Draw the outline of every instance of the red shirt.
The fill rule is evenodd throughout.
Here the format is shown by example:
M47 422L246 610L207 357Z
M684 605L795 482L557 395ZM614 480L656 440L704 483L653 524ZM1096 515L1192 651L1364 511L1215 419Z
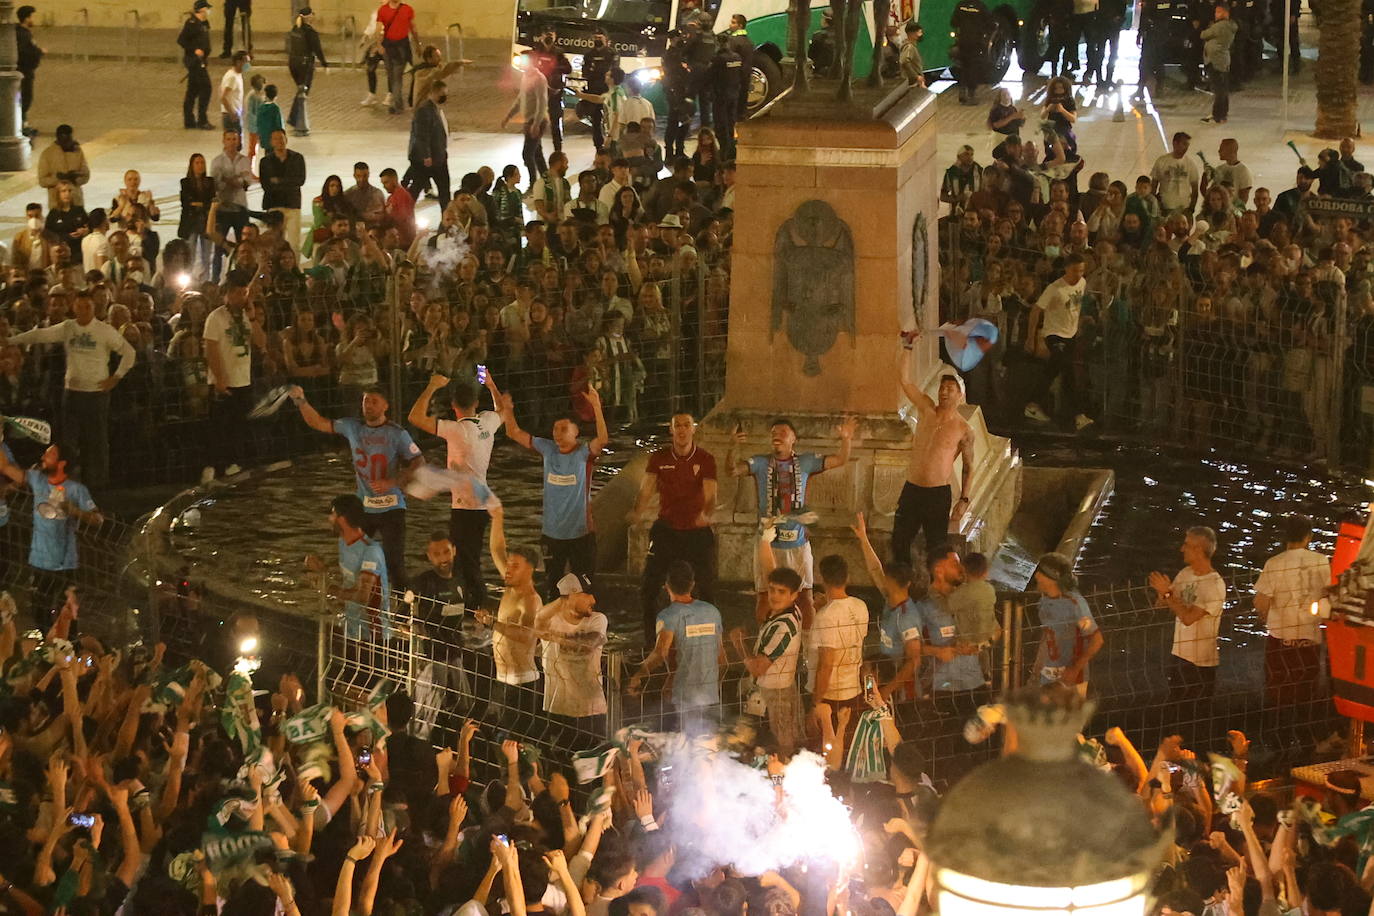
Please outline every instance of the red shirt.
M386 201L386 220L388 225L393 226L397 229L404 246L408 248L414 239L415 231L415 203L411 194L402 186L398 185L395 191L390 194Z
M414 18L414 10L409 4L403 3L394 8L388 3L383 3L377 12L377 18L384 30L382 39L390 41L399 41L407 39L410 35L412 23Z
M660 502L659 518L677 530L692 530L699 527L699 517L705 507L704 481L717 479L715 459L711 454L695 446L689 455L679 458L669 446L651 453L645 472L656 474Z

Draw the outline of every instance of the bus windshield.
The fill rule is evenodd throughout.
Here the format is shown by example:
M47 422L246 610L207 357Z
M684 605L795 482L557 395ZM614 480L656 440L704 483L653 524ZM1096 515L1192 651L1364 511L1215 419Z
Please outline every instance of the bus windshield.
M537 15L570 21L588 20L637 26L653 25L666 26L669 22L672 0L519 0L519 10Z

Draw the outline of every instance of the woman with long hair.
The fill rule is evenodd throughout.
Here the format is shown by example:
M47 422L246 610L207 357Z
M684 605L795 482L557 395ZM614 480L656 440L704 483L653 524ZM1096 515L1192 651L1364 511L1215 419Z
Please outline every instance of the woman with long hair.
M186 176L180 182L181 215L177 234L179 238L188 242L195 253L195 261L203 277L207 272L212 246L207 234L208 214L216 195L214 180L208 175L206 160L202 154L196 153L190 156Z
M615 196L608 218L609 223L614 230L617 245L622 248L626 246L628 229L639 221L643 212L639 196L633 187L627 186L621 188Z
M703 183L708 185L712 183L716 172L721 164L720 151L717 139L713 130L708 127L704 127L699 130L697 137L697 146L691 158L694 182Z
M302 255L308 258L312 256L317 234L327 236L330 223L335 218L341 216L355 222L356 216L352 206L345 197L341 177L331 174L324 181L321 194L312 200L312 225L302 246Z

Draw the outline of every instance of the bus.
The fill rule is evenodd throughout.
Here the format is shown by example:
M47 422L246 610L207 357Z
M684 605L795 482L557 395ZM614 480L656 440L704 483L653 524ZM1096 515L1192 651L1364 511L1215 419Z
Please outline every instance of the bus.
M573 70L568 82L570 91L586 88L581 76L581 52L592 47L594 30L604 28L622 67L660 112L664 110L661 63L669 32L678 26L679 0L517 0L511 65L523 69L534 39L552 28L561 51L568 55ZM926 28L920 51L929 76L936 76L952 65L951 54L961 24L977 23L969 33L977 35L976 63L981 83L996 83L1004 77L1015 53L1023 70L1038 71L1048 55L1049 0L891 0L890 26L915 18ZM735 13L746 17L748 34L755 47L750 76L749 115L757 113L783 90L783 63L788 43L788 0L703 0L701 7L712 15L714 32L724 30ZM854 75L866 77L872 68L875 28L873 2L866 0L854 54ZM820 31L824 12L830 8L828 0L811 0L810 36Z

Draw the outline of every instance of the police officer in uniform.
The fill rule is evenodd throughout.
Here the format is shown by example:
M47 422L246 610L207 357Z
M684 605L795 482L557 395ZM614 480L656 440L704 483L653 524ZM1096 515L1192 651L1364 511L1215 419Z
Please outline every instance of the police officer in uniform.
M745 82L744 61L732 45L728 34L722 34L717 37L717 50L713 61L711 78L713 86L714 120L718 143L725 160L733 159L735 150L734 128L739 116L739 102Z
M1096 27L1098 31L1097 40L1100 50L1102 72L1098 85L1104 87L1114 82L1114 71L1118 57L1120 34L1123 28L1127 4L1126 0L1101 0Z
M956 8L951 17L951 24L957 36L955 45L951 50L951 58L959 62L958 77L959 103L965 105L975 104L976 87L983 81L987 64L983 50L987 45L988 16L979 4L964 0Z
M822 27L812 34L808 47L808 57L816 73L828 77L833 77L838 58L838 46L833 24L833 12L827 8L822 13Z
M663 60L663 85L668 108L665 129L665 156L668 160L684 154L684 147L693 109L690 91L690 74L686 60L685 37L679 30L675 29L668 33L668 43Z
M611 47L607 33L599 28L594 32L592 48L583 55L582 75L586 82L586 94L603 95L609 91L607 76L612 68L618 66L618 56ZM583 100L577 103L578 113L590 121L595 149L599 152L604 150L606 143L604 123L604 105Z
M688 67L690 92L694 99L698 111L700 128L711 127L713 111L713 92L712 71L715 54L715 42L706 37L710 33L700 25L700 20L688 21L684 31L686 37L684 49Z
M1176 18L1183 0L1145 0L1142 4L1141 22L1137 35L1137 42L1141 49L1137 97L1141 96L1148 84L1156 94L1162 92L1164 69L1172 44L1175 40Z
M207 112L211 94L211 83L207 67L211 44L208 14L211 4L206 0L195 0L193 13L184 24L176 42L183 50L183 64L186 70L186 88L183 103L183 119L185 128L214 129L208 119Z
M747 18L740 14L734 14L731 18L729 28L726 32L730 46L741 59L743 67L743 78L741 82L738 106L736 112L736 119L748 115L748 100L755 47L746 30Z
M1263 54L1263 10L1258 0L1233 0L1230 10L1232 19L1237 25L1238 31L1233 47L1231 71L1231 90L1236 91L1247 81L1259 72Z

